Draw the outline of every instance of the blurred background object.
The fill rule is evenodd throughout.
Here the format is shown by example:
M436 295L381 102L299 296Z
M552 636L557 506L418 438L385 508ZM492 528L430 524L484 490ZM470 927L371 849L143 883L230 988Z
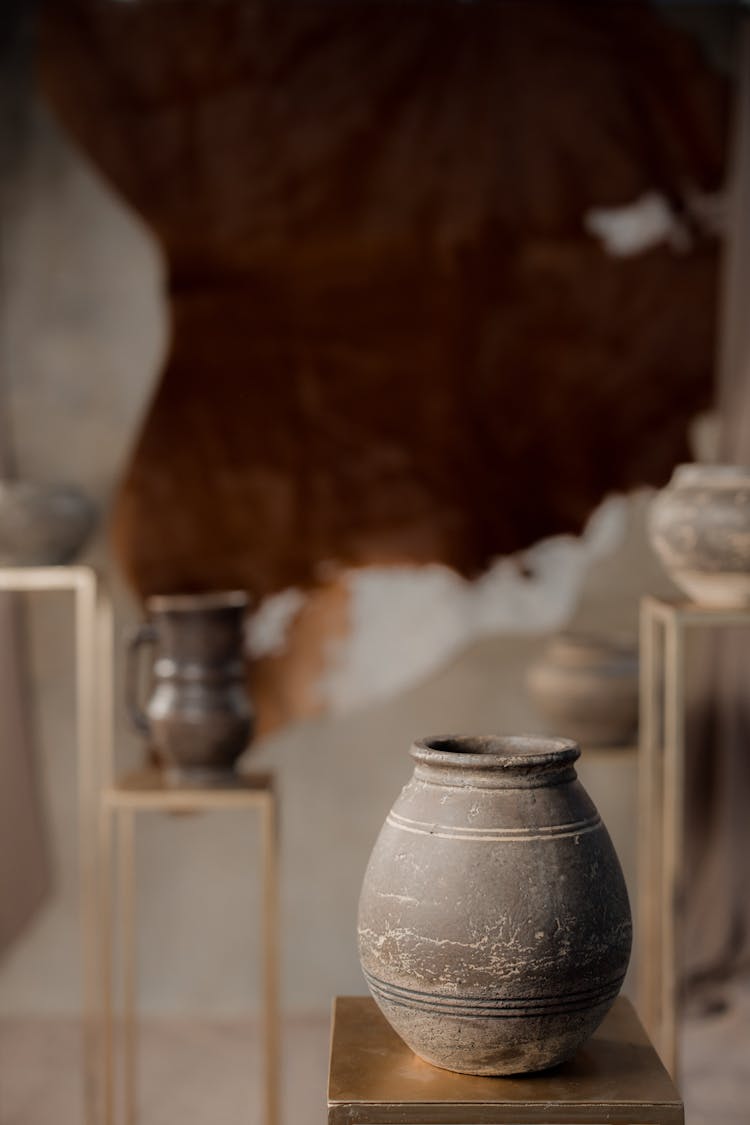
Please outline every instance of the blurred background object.
M638 722L638 644L604 636L568 632L553 638L545 649L542 658L529 668L527 683L532 699L549 726L549 730L577 741L583 749L614 746L632 747L637 742Z
M169 779L208 783L232 777L237 760L247 750L252 730L252 712L245 688L244 619L249 599L241 591L219 591L200 595L153 596L146 601L150 620L135 630L128 641L126 703L135 727L148 739L149 749ZM144 708L138 701L138 653L153 648L152 692Z
M7 567L57 565L71 561L82 547L94 524L95 513L92 505L79 490L71 486L33 483L28 481L0 480L0 565Z
M677 466L669 484L656 497L652 506L650 526L652 544L671 578L693 601L708 605L740 608L750 604L750 470L741 465L689 464Z

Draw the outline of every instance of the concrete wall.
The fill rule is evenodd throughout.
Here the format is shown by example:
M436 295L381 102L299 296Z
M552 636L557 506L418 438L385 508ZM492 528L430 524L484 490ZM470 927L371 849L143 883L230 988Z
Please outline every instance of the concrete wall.
M19 468L28 477L73 479L95 496L105 509L155 381L166 342L159 256L147 233L122 207L41 110L37 110L7 258L4 348ZM523 694L523 672L545 639L504 635L475 646L426 682L375 709L292 728L256 747L253 762L277 770L282 798L284 1003L288 1011L324 1011L332 994L364 991L356 956L354 925L358 891L370 847L392 799L410 772L407 748L414 735L438 730L532 730L540 725ZM143 817L138 842L140 892L139 951L143 1006L153 1012L241 1013L257 1000L258 843L247 817L216 814L204 817ZM70 606L50 594L30 607L38 747L55 863L55 894L0 966L0 1010L9 1013L72 1013L78 1004L75 770ZM670 589L644 539L645 496L631 499L625 541L616 554L596 564L589 576L574 624L635 632L639 595ZM584 761L581 772L615 839L632 887L635 850L635 770L632 756ZM87 556L101 568L115 596L118 634L138 613L112 570L103 529ZM118 712L117 749L121 765L136 764L142 753Z

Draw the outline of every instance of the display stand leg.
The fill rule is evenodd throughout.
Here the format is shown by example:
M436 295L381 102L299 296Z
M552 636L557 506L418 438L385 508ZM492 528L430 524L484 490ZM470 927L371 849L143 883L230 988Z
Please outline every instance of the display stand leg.
M112 945L113 938L112 915L113 910L112 877L112 824L110 810L102 805L99 816L100 876L100 897L101 971L103 1008L102 1061L103 1091L103 1118L105 1125L114 1125L114 1038L113 1027L114 1015L112 999L113 992Z
M97 608L97 647L98 759L99 763L98 790L100 791L111 784L113 777L114 755L114 625L112 603L108 597L100 596Z
M681 952L681 925L684 913L683 856L684 852L685 750L685 629L682 615L667 604L645 598L641 608L640 633L640 750L639 773L640 828L639 899L639 1003L643 1019L670 1074L675 1078L679 1063L677 1018L680 1004L679 987Z
M134 812L129 809L118 809L119 829L118 853L122 943L123 1043L125 1125L135 1125L136 1117L137 1089L136 976L136 884L135 877Z
M96 745L97 584L94 572L81 567L75 574L76 677L76 718L78 738L78 775L80 900L82 947L84 1081L84 1119L88 1125L95 1125L97 1116L98 1082L98 1027L100 1012L99 981L98 890L96 839L96 796L97 792Z
M679 1057L676 1020L679 1003L678 967L680 963L680 937L678 921L684 917L682 880L684 837L684 768L685 752L684 721L685 709L684 686L683 634L679 619L673 615L665 622L664 679L664 752L663 847L665 884L662 895L662 960L661 973L662 995L662 1060L674 1079L677 1072Z
M112 907L111 892L112 870L112 830L108 811L99 802L98 817L99 848L96 867L99 976L100 986L100 1029L98 1054L101 1077L101 1115L106 1125L113 1125L114 1089L114 1060L112 994ZM97 606L97 716L98 770L96 800L103 789L111 784L113 772L114 742L114 625L112 604L108 596L100 594Z
M661 991L659 983L659 969L661 957L662 840L663 762L661 732L661 690L660 633L657 620L648 602L643 602L640 616L640 680L639 821L638 978L639 1009L645 1024L655 1041L659 1041L661 1022Z
M265 1044L265 1081L266 1125L279 1125L279 1070L280 1066L279 1005L278 986L279 970L278 963L277 834L275 798L272 792L263 803L262 829L263 833L264 910L264 932L263 936Z

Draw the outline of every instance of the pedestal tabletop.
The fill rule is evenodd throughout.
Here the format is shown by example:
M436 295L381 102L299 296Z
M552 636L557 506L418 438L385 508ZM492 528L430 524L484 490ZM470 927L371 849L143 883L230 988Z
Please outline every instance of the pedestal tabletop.
M339 997L334 1004L328 1100L329 1125L543 1125L683 1125L683 1103L628 1001L620 997L592 1039L570 1062L540 1074L515 1077L492 1078L461 1075L434 1067L415 1056L392 1030L370 997Z
M123 775L103 791L102 799L105 806L145 810L178 811L243 808L269 799L273 793L274 777L272 773L237 773L215 782L204 782L193 780L170 781L161 769L154 767L145 767Z

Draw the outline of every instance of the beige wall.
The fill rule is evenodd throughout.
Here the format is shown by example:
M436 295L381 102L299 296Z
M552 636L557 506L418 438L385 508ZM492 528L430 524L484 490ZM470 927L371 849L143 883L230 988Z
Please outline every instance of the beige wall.
M4 342L8 357L13 421L22 472L29 477L72 478L106 505L153 387L165 344L158 255L146 233L118 203L40 111L10 250ZM253 761L277 770L282 797L284 999L288 1011L325 1011L333 993L363 991L353 936L357 896L369 850L391 800L409 773L408 745L413 735L442 730L532 730L540 726L523 693L523 672L544 639L505 636L475 646L431 679L380 707L333 721L320 720L289 730L254 749ZM257 843L250 820L234 815L197 818L144 817L138 843L140 867L140 965L143 1005L150 1010L230 1014L255 1001L258 897L255 876ZM41 771L55 862L55 893L22 939L0 966L0 1011L9 1012L72 1012L78 1004L75 772L69 605L52 595L32 607L30 615ZM626 540L616 555L595 565L575 620L586 627L635 630L639 594L669 588L644 540L644 496L631 502ZM632 886L635 839L635 771L632 756L584 761L581 772L612 832ZM136 617L133 604L112 573L101 533L89 556L104 570L115 594L118 632ZM142 751L118 714L117 743L121 764L137 763Z

